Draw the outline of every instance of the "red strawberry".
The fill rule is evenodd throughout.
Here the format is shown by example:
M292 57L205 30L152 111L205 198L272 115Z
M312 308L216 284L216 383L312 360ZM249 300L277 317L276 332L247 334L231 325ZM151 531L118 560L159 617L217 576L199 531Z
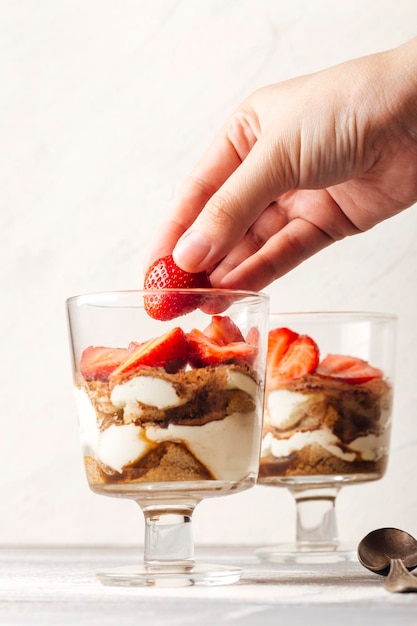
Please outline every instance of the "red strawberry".
M206 336L219 345L225 345L234 342L241 342L245 340L240 330L230 317L227 316L213 315L209 326L203 331Z
M189 353L189 361L192 366L197 367L203 367L209 365L217 365L221 363L236 363L234 364L245 363L252 364L257 354L257 347L242 341L229 343L225 345L220 345L200 331L195 329L188 333Z
M268 336L268 363L270 359L272 364L278 364L289 347L289 345L300 335L286 327L281 327L270 330Z
M146 342L138 342L133 340L133 341L130 342L128 347L130 351L136 350L138 348Z
M298 337L298 334L289 329L284 327L281 327L270 330L268 336L267 369L267 386L275 387L277 385L280 378L280 373L279 369L282 358L292 342Z
M317 374L322 376L334 378L352 384L357 384L364 383L373 379L383 377L383 371L370 365L365 361L356 357L330 354L323 359L317 368Z
M137 349L129 353L129 355L113 372L110 377L110 381L115 381L128 378L132 375L142 366L163 367L167 371L173 373L185 366L188 356L188 343L186 335L181 328L177 327L163 335L140 344Z
M179 268L175 263L172 256L169 255L154 262L149 268L145 276L144 285L144 289L182 289L205 288L211 287L210 281L207 272L192 273L186 272ZM156 319L163 320L169 320L187 313L199 307L204 299L201 294L183 294L165 293L160 295L154 294L145 297L144 300L145 309L150 316Z
M299 335L287 328L279 328L270 331L268 339L267 374L267 389L273 389L284 385L291 380L308 374L315 370L318 364L319 358L319 351L315 342L308 335Z
M259 344L260 335L259 330L256 326L250 328L247 334L246 338L246 342L251 345L258 346Z
M130 349L120 348L98 347L90 346L82 352L80 363L80 371L83 377L89 381L94 380L107 381L110 375L131 353Z

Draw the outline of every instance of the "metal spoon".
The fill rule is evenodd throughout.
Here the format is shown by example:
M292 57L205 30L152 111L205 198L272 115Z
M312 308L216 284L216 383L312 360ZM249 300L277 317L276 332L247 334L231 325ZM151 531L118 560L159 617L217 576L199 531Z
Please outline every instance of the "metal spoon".
M386 577L384 584L385 589L392 592L417 592L417 578L409 572L417 567L417 540L405 531L393 528L382 528L371 532L360 541L357 552L360 563L369 570Z

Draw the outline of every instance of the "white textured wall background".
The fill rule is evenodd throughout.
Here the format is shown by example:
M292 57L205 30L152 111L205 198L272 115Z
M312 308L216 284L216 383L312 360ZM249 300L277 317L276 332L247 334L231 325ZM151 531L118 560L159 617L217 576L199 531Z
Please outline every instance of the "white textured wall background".
M143 253L170 203L175 186L182 180L235 105L257 86L316 70L349 58L394 46L416 35L417 7L415 0L290 0L29 0L0 0L0 289L1 404L0 469L0 543L129 543L142 541L143 519L133 503L96 496L88 490L83 474L73 406L64 307L64 298L82 291L141 287ZM417 215L415 207L366 234L346 240L320 254L269 288L275 310L360 309L389 311L399 315L395 423L391 461L386 477L377 483L343 490L338 501L340 534L347 539L356 539L375 526L397 525L417 534L417 491L414 478L417 471L417 362ZM257 487L243 494L202 502L195 515L196 542L268 542L292 536L294 508L285 490Z

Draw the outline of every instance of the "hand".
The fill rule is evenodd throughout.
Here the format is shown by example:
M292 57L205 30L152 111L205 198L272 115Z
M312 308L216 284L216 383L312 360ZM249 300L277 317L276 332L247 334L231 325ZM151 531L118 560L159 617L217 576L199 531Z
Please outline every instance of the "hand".
M205 155L182 186L169 215L148 256L148 263L171 252L179 266L188 271L209 270L212 286L259 290L326 246L346 236L366 230L417 202L417 38L397 49L348 62L321 72L263 88L255 92L235 111Z

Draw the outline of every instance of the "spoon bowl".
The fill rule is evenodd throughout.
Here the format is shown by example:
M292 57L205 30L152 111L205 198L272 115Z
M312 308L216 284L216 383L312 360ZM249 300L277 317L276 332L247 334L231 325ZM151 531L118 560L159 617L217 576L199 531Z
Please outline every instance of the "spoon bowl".
M385 589L391 592L417 592L417 578L410 573L417 565L417 540L407 532L393 528L383 528L371 532L360 541L358 548L358 558L360 563L369 570L386 577L384 583Z
M376 573L386 576L389 571L391 563L391 559L400 559L404 564L406 568L410 571L417 567L417 540L411 535L405 531L394 528L381 528L371 532L362 539L358 547L358 558L361 564L368 569Z

